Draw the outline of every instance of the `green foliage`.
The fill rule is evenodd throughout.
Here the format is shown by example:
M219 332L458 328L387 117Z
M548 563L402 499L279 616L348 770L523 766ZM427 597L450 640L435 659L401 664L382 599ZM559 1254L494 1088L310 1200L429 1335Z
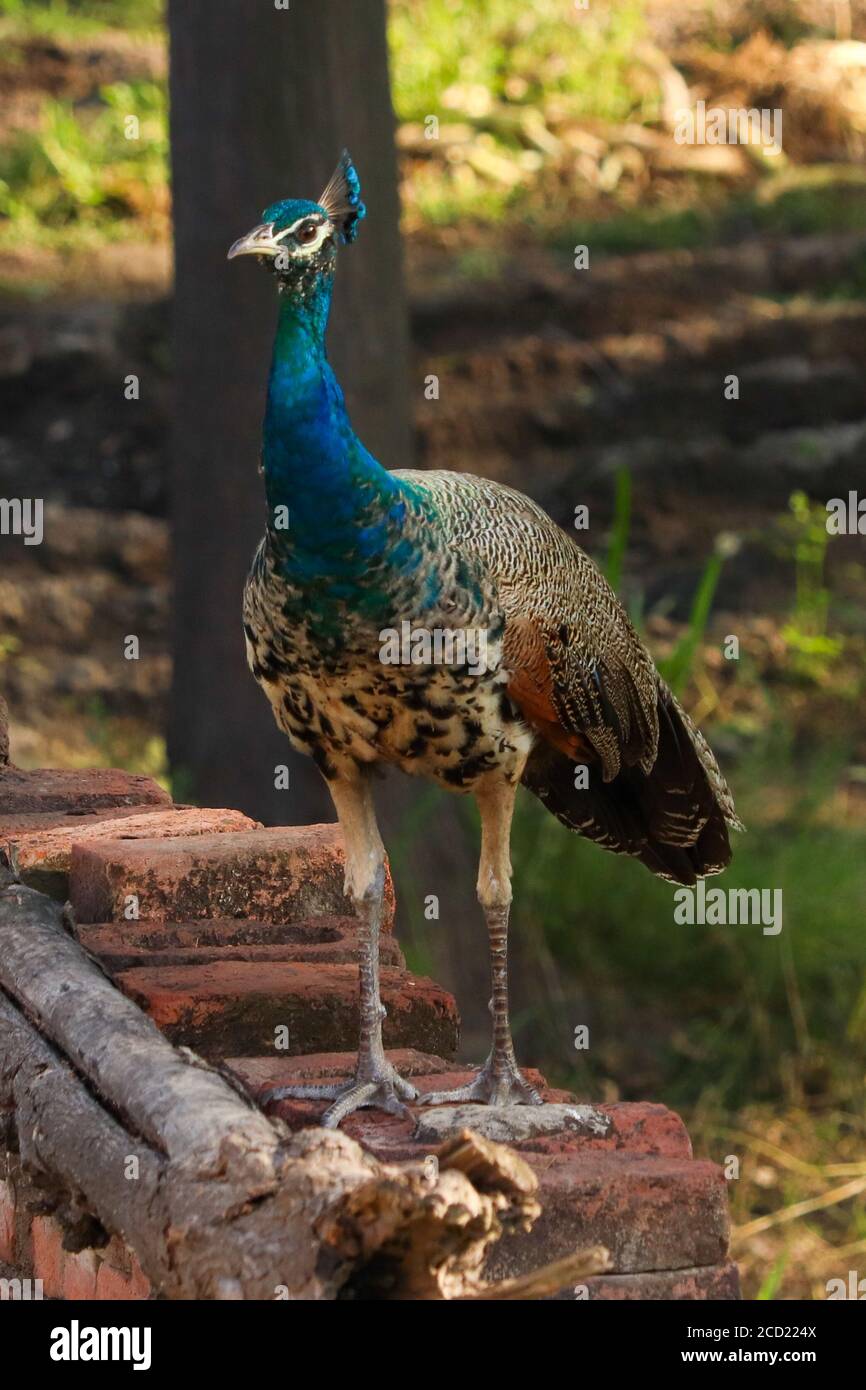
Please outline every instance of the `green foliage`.
M528 796L518 805L513 848L516 884L514 921L517 938L540 944L556 965L561 997L542 998L528 1024L547 1069L585 1090L612 1075L627 1094L632 1083L624 1059L640 1055L643 1074L669 1104L692 1105L709 1089L720 1104L789 1095L793 1085L810 1085L817 1065L855 1079L866 1061L866 1042L858 1030L866 975L866 939L852 927L862 913L866 835L862 828L827 825L820 815L846 761L845 748L806 758L789 747L782 729L768 737L762 753L739 766L735 779L739 805L751 833L735 837L733 865L712 886L782 889L783 927L779 936L764 935L761 926L682 926L674 923L674 887L652 877L637 862L608 854L565 831ZM782 778L789 805L783 824L760 824L765 788ZM596 1021L589 1053L569 1051L573 1024L587 1020L587 1009Z
M165 739L160 735L143 733L139 726L111 714L100 696L93 696L87 701L83 711L87 738L91 750L87 765L106 767L120 767L129 772L149 776L167 789L169 777Z
M781 1286L789 1260L789 1253L786 1249L767 1273L755 1296L757 1301L770 1301L774 1300Z
M830 594L824 579L827 548L829 540L826 509L799 491L790 496L788 515L780 521L777 532L783 550L793 558L795 569L795 601L790 619L781 633L793 655L793 668L797 675L816 684L824 682L832 665L844 649L843 638L828 634Z
M642 5L632 0L620 4L581 10L561 0L488 0L480 10L477 0L405 0L392 6L390 28L395 106L399 119L421 121L428 114L443 116L441 94L456 83L484 86L496 99L534 103L561 94L576 116L590 115L613 121L650 118L655 112L656 94L641 94L632 80L636 46L644 31Z
M724 563L724 550L720 545L707 561L693 599L687 630L679 640L672 654L668 657L657 662L658 669L675 694L681 694L691 676L695 659L705 634L714 598Z
M807 235L834 232L866 230L866 175L862 168L830 164L793 170L770 177L760 188L759 193L735 210L740 215L746 212L755 230L775 235Z
M20 132L0 153L0 214L13 221L15 238L25 235L46 241L73 230L98 229L102 234L160 202L146 191L165 189L168 152L165 90L161 84L142 81L109 84L100 89L100 103L94 108L76 111L68 103L46 98L37 130ZM127 138L124 133L129 116L139 121L139 138Z
M680 694L687 684L692 672L695 659L704 638L726 553L732 547L729 538L721 537L715 551L707 560L692 603L688 626L670 656L657 662L658 669L675 693ZM617 471L613 522L603 571L612 588L618 590L621 583L624 559L628 545L630 530L632 493L630 472L626 467ZM633 614L635 625L640 627L640 623Z
M50 35L55 37L88 38L106 26L139 31L157 30L164 17L164 0L0 0L0 23L5 31L24 36Z
M617 470L614 509L614 516L603 571L608 582L615 591L619 588L622 576L623 563L628 544L631 519L631 475L629 469L623 467Z

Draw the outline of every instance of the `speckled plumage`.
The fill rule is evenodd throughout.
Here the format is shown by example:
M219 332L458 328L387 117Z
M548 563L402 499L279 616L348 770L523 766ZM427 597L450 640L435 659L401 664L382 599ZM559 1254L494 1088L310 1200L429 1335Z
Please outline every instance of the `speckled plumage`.
M269 384L262 450L269 523L243 595L249 664L293 746L314 757L331 788L347 838L349 888L362 914L375 891L369 865L380 864L380 843L364 778L367 768L384 762L476 796L482 811L482 857L478 891L488 920L494 961L494 1046L472 1098L539 1100L517 1070L508 1030L504 943L509 895L508 837L514 789L522 781L562 822L608 849L634 855L660 876L684 883L721 870L729 860L728 826L739 826L729 791L707 744L660 678L618 600L589 557L536 504L515 490L466 474L383 470L353 433L324 346L337 242L353 239L363 212L357 176L345 155L319 204L287 201L265 210L264 223L231 250L257 253L262 244L279 281L281 306ZM362 965L362 1042L352 1100L338 1099L331 1123L356 1104L397 1105L408 1089L383 1060L375 960L366 979ZM384 664L382 635L408 621L413 627L485 634L488 660L481 672L463 664ZM588 768L588 786L575 779L576 766Z
M456 789L471 790L480 777L495 768L511 779L516 774L567 824L612 849L650 858L656 873L688 882L723 868L729 859L724 823L737 824L731 796L708 746L661 680L618 600L588 556L531 500L494 482L461 473L395 471L401 505L386 525L391 541L346 595L317 575L321 588L313 597L302 584L290 584L280 563L281 542L272 532L260 545L244 599L250 665L271 700L277 721L299 749L315 757L325 774L333 776L347 757L365 763L384 761ZM406 616L431 628L481 628L489 634L490 671L479 677L452 667L391 667L380 662L380 630L397 626ZM642 785L659 793L656 823L632 824L639 811L619 800L622 777L630 791ZM709 820L714 822L713 851L694 863L694 853ZM416 563L407 569L387 560L398 544L408 542ZM662 717L663 746L679 750L673 768L657 767ZM589 766L590 787L582 794L573 786L576 763Z

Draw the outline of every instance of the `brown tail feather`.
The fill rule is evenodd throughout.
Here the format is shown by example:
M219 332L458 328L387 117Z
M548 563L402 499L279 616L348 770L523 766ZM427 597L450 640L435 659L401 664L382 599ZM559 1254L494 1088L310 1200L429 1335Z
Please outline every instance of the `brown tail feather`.
M697 878L721 872L731 860L728 825L740 828L729 793L708 746L665 686L659 683L659 739L656 760L649 774L637 766L628 767L608 783L603 782L599 769L591 767L588 789L575 788L575 762L549 745L538 743L524 772L524 784L568 827L614 852L632 855L661 877L683 884L693 884Z

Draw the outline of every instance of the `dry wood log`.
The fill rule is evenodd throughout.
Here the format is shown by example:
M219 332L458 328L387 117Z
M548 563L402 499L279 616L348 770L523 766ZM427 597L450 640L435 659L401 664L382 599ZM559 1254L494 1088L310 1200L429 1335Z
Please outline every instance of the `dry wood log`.
M332 1299L350 1292L355 1296L442 1299L484 1293L481 1270L486 1250L506 1229L526 1228L538 1212L535 1174L516 1153L467 1133L441 1147L434 1176L423 1165L382 1165L344 1134L312 1128L291 1137L282 1122L269 1120L221 1074L193 1054L173 1047L70 935L62 907L15 882L0 890L0 988L0 1082L0 1106L12 1102L23 1164L73 1216L90 1216L129 1241L156 1290L172 1298Z

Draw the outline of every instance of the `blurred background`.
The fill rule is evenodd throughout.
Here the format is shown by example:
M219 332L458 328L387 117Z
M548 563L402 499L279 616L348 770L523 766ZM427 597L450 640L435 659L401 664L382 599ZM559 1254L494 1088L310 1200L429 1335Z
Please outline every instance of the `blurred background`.
M274 824L332 817L316 781L293 761L291 791L275 793L272 768L288 756L243 665L238 601L245 567L264 518L256 448L274 309L267 277L224 265L225 250L277 196L317 196L345 142L359 165L370 216L341 265L331 346L361 434L387 464L453 468L488 475L527 491L567 528L583 504L591 523L578 537L614 583L669 680L710 735L748 828L722 885L783 889L784 930L768 937L756 926L675 926L670 886L570 835L526 797L515 829L514 992L519 1056L588 1098L661 1100L683 1112L700 1154L741 1159L731 1197L747 1297L825 1297L826 1280L866 1271L866 718L866 538L827 534L825 502L866 488L866 4L835 0L589 0L356 0L292 0L288 11L258 0L181 0L170 8L172 73L160 0L0 0L0 495L46 499L44 544L0 539L0 688L11 706L13 759L23 766L113 765L158 776L180 800L237 805ZM464 1019L463 1055L477 1061L486 1047L486 940L473 897L478 828L472 806L421 784L389 782L381 799L400 906L397 926L411 963L456 991ZM697 103L783 110L783 153L677 142L677 113ZM139 635L141 659L123 660L123 636ZM588 1051L572 1044L580 1024L591 1029ZM575 247L589 247L589 268L575 269ZM725 399L724 378L734 373L740 398Z

